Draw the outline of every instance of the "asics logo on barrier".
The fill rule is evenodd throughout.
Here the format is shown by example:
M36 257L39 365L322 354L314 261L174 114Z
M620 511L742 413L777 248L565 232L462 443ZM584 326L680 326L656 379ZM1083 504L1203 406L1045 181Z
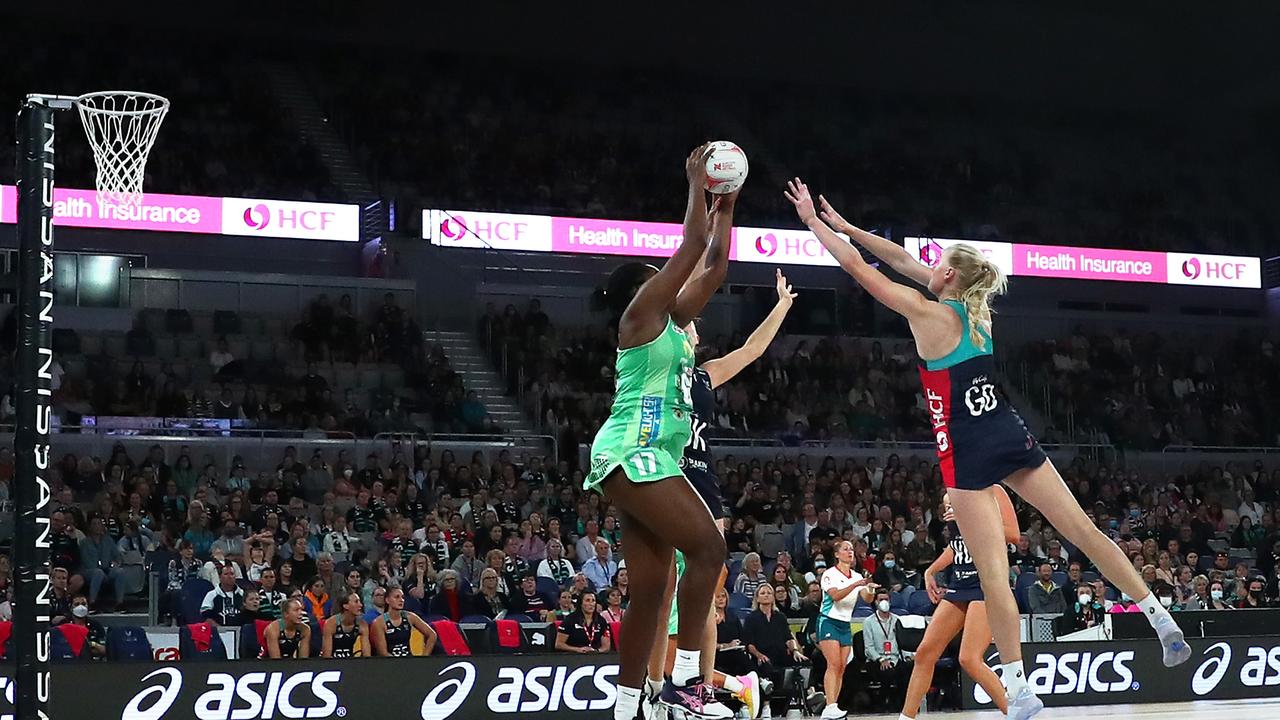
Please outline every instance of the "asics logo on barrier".
M1239 669L1239 682L1246 687L1280 686L1280 645L1271 647L1251 646L1246 651L1247 659ZM1191 687L1193 693L1198 696L1205 696L1216 689L1229 671L1232 658L1232 649L1227 642L1218 642L1203 651L1207 657L1197 669L1192 678Z
M208 689L196 699L191 713L200 720L268 720L276 717L318 719L346 716L346 708L339 706L337 695L331 687L341 681L341 670L316 673L250 672L238 677L225 673L210 673L207 678ZM174 705L182 688L183 674L175 668L163 668L144 676L143 681L164 678L161 684L153 685L136 694L128 703L121 716L130 720L162 720Z
M1091 653L1091 652L1038 653L1027 678L1028 683L1037 694L1068 695L1073 694L1126 692L1140 688L1129 665L1134 659L1134 651ZM992 702L990 696L979 686L975 685L974 698L980 705ZM998 675L1002 675L997 652L986 659Z
M163 668L150 673L143 678L143 682L162 676L168 680L166 685L153 685L138 693L129 702L121 715L132 720L160 720L173 705L181 689L183 677L180 671L175 668Z
M422 720L444 720L452 715L467 699L475 683L476 669L470 662L462 661L448 666L438 673L438 677L442 678L456 670L461 671L460 677L452 677L439 683L423 700L420 713Z
M0 677L0 690L2 690L4 699L8 706L13 707L16 701L15 694L16 683L13 679L6 677ZM0 720L14 720L14 713L5 713L0 715Z
M614 706L616 699L615 681L619 666L613 664L600 666L588 665L573 668L561 666L542 666L526 670L516 667L502 667L497 670L497 682L488 692L485 701L489 714L510 714L569 711L604 711ZM422 720L446 720L455 714L466 702L474 688L477 668L469 661L459 661L441 670L437 677L451 676L438 685L424 698L420 712Z
M260 203L245 209L243 218L246 225L252 228L259 230L266 228L269 223L271 218L270 209L264 204Z

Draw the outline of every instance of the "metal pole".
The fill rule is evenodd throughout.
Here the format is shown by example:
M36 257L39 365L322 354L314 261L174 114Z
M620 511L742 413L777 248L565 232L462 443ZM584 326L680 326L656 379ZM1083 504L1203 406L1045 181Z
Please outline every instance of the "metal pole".
M14 551L16 586L12 634L16 660L15 717L19 720L38 720L49 717L50 683L50 588L48 563L50 543L50 488L45 474L49 467L49 440L51 413L52 319L54 143L53 108L42 98L27 98L18 115L17 189L18 193L17 238L18 250L18 347L16 355L17 423L14 441L16 529Z

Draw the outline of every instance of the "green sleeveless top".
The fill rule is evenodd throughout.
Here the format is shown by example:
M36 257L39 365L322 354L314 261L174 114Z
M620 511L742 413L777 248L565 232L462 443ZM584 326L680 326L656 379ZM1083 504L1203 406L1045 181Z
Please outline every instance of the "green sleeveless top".
M632 348L622 349L617 352L614 411L641 407L649 397L661 399L664 405L688 413L691 409L692 370L694 366L694 350L688 338L668 316L664 330L650 342Z
M975 357L992 354L994 346L992 338L987 331L979 326L978 331L985 342L984 348L980 348L974 345L970 336L970 325L966 309L961 302L949 299L941 302L949 307L958 314L962 322L962 332L960 341L956 348L942 358L925 361L926 369L931 371L949 368Z

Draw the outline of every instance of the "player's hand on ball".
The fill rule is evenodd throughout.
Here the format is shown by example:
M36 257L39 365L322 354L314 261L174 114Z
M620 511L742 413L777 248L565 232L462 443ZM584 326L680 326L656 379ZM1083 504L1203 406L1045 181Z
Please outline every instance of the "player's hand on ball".
M780 269L776 269L776 288L780 304L784 304L789 307L797 296L793 290L786 277L782 274Z
M692 151L686 161L686 174L690 187L705 188L707 176L706 157L710 150L710 143L704 143Z
M784 195L794 206L800 220L806 224L816 216L813 200L807 186L797 177L787 182L788 190L784 191Z

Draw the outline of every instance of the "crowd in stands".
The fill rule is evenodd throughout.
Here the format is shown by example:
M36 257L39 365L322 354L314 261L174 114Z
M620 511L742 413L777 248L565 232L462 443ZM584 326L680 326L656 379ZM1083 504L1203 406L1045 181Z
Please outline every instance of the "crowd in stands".
M77 604L100 611L141 590L147 562L163 574L167 591L165 614L176 613L190 580L203 578L202 615L219 624L238 624L248 617L277 618L282 600L297 596L312 627L335 614L346 591L358 592L372 620L385 609L389 591L403 591L406 611L458 621L506 616L534 621L564 619L578 612L560 639L572 646L585 620L590 643L598 643L591 626L616 622L626 610L630 587L625 562L625 529L607 498L581 492L582 472L561 461L476 453L468 460L421 445L390 445L363 458L286 448L276 466L246 468L237 457L229 469L184 447L152 447L145 457L132 457L121 445L107 458L63 456L53 472L52 553L55 617L74 620ZM800 620L814 616L821 596L814 579L830 564L835 540L854 541L857 567L885 588L895 612L931 612L921 574L949 539L939 508L939 472L931 457L872 456L841 461L800 453L763 461L721 456L716 462L732 517L726 538L732 554L727 600L732 617L743 620L764 589L781 615ZM1280 535L1274 507L1280 496L1280 470L1262 462L1195 467L1169 477L1122 470L1079 459L1061 469L1089 516L1127 553L1150 586L1175 610L1273 607L1280 603ZM1018 504L1023 536L1010 553L1012 583L1025 612L1066 614L1075 625L1097 622L1094 613L1130 611L1133 602L1098 580L1095 569L1032 509ZM13 474L12 453L0 451L0 499L7 498ZM8 592L12 580L6 563L0 581Z
M907 341L888 343L845 338L825 338L812 342L802 340L786 351L775 347L716 391L717 415L709 424L710 437L774 437L791 446L806 441L931 440L913 347ZM479 321L477 332L482 343L487 343L495 359L506 350L508 387L512 394L522 394L544 429L565 438L564 442L591 438L611 410L616 333L606 326L571 329L552 325L535 299L524 312L512 304L500 311L491 303ZM699 360L723 356L745 343L745 335L702 337Z
M373 312L364 317L355 309L350 294L333 301L325 293L314 298L296 324L282 317L232 313L142 310L129 333L55 330L54 408L64 426L79 426L86 416L228 419L245 428L293 433L307 437L369 436L385 432L493 432L497 430L475 393L468 391L439 346L428 346L412 313L390 292ZM13 359L15 312L5 322L0 381L6 390L0 404L0 424L13 422Z
M1053 399L1051 422L1061 429L1074 422L1077 438L1128 448L1157 451L1171 445L1229 446L1280 446L1280 422L1267 400L1280 396L1280 362L1271 339L1250 329L1225 340L1210 337L1168 336L1154 333L1100 332L1077 327L1069 336L1034 342L1012 350L1012 358L1028 370L1033 397L1040 397L1047 386Z

